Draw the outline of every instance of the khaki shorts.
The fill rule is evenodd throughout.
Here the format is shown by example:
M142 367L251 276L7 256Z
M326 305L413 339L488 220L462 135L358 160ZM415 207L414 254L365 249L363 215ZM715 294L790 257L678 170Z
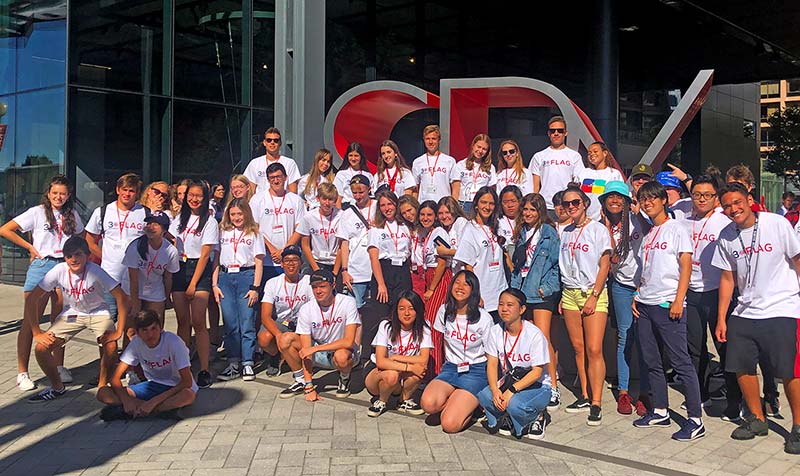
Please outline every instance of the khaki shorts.
M561 304L563 310L567 310L578 311L582 310L589 296L591 296L590 292L585 292L580 289L568 289L564 288L562 292L562 299ZM607 288L604 287L597 300L595 312L599 312L608 313L608 297Z
M98 338L108 331L115 331L115 325L110 316L106 314L94 315L71 315L62 314L56 318L55 322L51 326L46 332L51 333L58 338L68 341L84 329L90 329Z

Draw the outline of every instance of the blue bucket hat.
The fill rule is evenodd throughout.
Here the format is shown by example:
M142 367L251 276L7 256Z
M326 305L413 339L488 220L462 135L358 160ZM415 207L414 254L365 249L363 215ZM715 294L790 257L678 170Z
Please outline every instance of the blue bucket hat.
M622 196L630 203L632 200L630 192L628 185L621 181L610 181L606 183L604 191L599 197L600 202L604 202L607 197L611 194L614 193L618 194Z
M663 171L656 174L656 179L659 183L665 187L671 187L681 189L681 184L677 177L673 176L671 171Z

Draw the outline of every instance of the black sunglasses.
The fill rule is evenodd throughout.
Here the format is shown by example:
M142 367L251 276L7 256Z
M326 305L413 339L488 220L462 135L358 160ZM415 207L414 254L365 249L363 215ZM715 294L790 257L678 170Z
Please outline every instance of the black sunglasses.
M281 139L279 138L265 138L264 141L268 143L280 143Z
M501 151L501 153L503 156L512 155L516 154L517 150L515 149L508 149L510 150L505 150Z
M150 190L158 196L166 196L168 193L163 192L156 188L153 188Z
M574 199L569 201L565 200L562 200L561 204L562 208L568 208L571 206L576 208L580 206L583 203L581 199Z
M560 134L564 134L566 130L565 128L549 128L548 131L549 134L559 133Z

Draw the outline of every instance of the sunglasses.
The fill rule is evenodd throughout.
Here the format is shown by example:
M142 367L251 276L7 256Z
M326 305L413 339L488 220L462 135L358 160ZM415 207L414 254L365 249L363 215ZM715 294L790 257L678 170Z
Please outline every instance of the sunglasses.
M561 205L565 209L570 207L571 206L577 208L583 203L581 199L574 199L569 201L565 200L562 200Z
M280 143L281 139L279 138L265 138L264 141L268 143Z
M547 130L549 134L556 134L554 133L564 134L566 130L565 128L551 128Z
M518 152L517 151L516 149L508 149L510 150L505 150L501 151L501 154L504 156L514 155Z
M167 192L164 192L156 188L152 188L151 191L158 196L167 196Z

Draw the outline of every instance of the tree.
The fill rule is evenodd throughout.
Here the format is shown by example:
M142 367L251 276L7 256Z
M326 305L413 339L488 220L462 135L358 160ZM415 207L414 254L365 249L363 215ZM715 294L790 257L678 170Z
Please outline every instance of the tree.
M796 186L800 187L800 148L800 108L792 106L775 112L766 120L770 125L769 134L773 147L767 154L766 170L790 181Z

